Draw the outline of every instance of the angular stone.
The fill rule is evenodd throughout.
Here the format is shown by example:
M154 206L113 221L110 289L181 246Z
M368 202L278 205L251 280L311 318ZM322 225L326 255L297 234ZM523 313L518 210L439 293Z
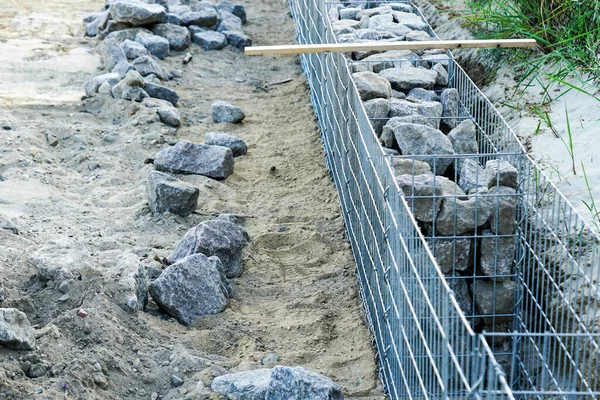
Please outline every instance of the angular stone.
M393 130L398 145L403 155L431 155L438 156L455 154L450 141L441 131L427 126L408 123L399 123L394 125ZM428 163L437 176L443 174L447 168L454 160L449 157L428 157L421 160Z
M236 157L244 155L247 153L247 145L241 138L221 132L210 132L206 134L205 140L205 144L210 145L214 145L226 147L231 149L233 156Z
M359 8L350 7L348 8L339 9L340 19L346 19L355 20L357 14L362 10Z
M201 46L205 50L219 50L223 48L227 45L227 37L223 34L219 32L211 31L205 31L194 34L193 41Z
M393 130L389 125L385 125L383 128L382 133L380 137L380 140L383 146L385 147L384 150L392 150L398 147L397 144L393 131Z
M425 54L421 56L421 60L419 63L419 65L425 68L429 68L438 63L447 68L449 66L450 60L449 56L444 53L439 54Z
M442 107L440 103L428 101L419 101L421 100L414 101L398 99L393 99L390 104L391 106L389 114L391 118L398 117L404 117L419 114L426 118L427 125L435 129L439 129L442 112Z
M213 9L205 9L195 12L193 11L180 14L181 23L183 26L187 26L194 25L202 27L212 27L219 22L217 11Z
M102 30L104 30L111 17L108 10L99 14L98 17L86 25L86 35L90 37L94 37L98 35Z
M409 123L421 125L431 126L431 121L427 118L422 115L418 114L411 114L404 116L400 117L396 117L390 118L386 125L392 130L398 124L405 123Z
M135 26L147 25L153 23L161 21L165 17L166 11L164 7L154 4L148 4L141 1L133 0L120 0L111 3L109 9L112 17L114 21L129 24Z
M476 158L466 158L460 163L459 174L459 179L458 183L462 190L468 193L472 190L487 187L485 177L485 172Z
M472 285L472 291L474 295L474 299L479 311L484 315L503 314L512 314L514 309L516 287L516 283L512 281L491 282L480 280L476 280Z
M201 253L207 256L217 256L222 262L224 275L229 278L238 277L243 273L242 256L242 250L246 243L241 228L237 225L226 220L212 219L214 220L205 221L192 228L186 233L181 241L169 258L169 262L175 262L192 254L196 254Z
M196 210L199 194L199 189L192 185L177 179L167 174L157 171L151 171L148 177L148 183L147 187L149 207L154 215L161 215L166 212L170 212L182 216L187 216Z
M512 267L515 259L516 243L516 238L511 236L505 237L498 236L488 229L483 229L479 252L481 256L480 265L481 271L486 275L495 277L498 281L511 279Z
M119 74L119 77L123 78L124 77L125 77L128 72L134 69L132 65L129 63L125 61L121 61L115 65L111 72Z
M392 88L401 91L408 91L418 87L428 89L433 88L435 84L437 76L437 72L422 68L418 68L407 65L401 67L386 69L380 72L380 76L390 81Z
M160 79L166 79L161 67L158 64L152 57L148 55L149 56L143 56L136 59L132 62L133 67L143 76L147 76L152 74L156 76Z
M48 241L38 250L29 256L28 261L31 265L35 267L39 275L46 279L60 282L69 279L78 279L82 274L83 270L92 266L92 260L90 256L90 252L85 245L69 237L65 237Z
M220 1L216 6L217 11L226 11L238 17L243 22L241 23L246 23L247 17L245 9L243 5L239 4L235 4L229 1Z
M181 17L179 15L172 13L167 13L165 17L160 21L161 23L177 25L182 25L181 21Z
M437 73L437 77L435 83L436 86L447 86L449 81L449 75L447 70L439 63L435 63L431 69Z
M264 400L271 380L271 369L255 369L257 370L245 371L218 376L214 379L211 385L211 390L224 396L231 399Z
M518 170L508 162L503 160L491 160L486 163L485 172L488 189L494 186L505 186L516 189L517 187Z
M151 54L160 59L163 59L169 55L169 41L162 37L157 35L141 32L136 35L135 42L142 44Z
M184 50L190 46L191 41L191 37L190 33L188 29L184 27L172 24L157 24L153 29L153 33L158 36L162 37L167 40L171 49L179 51Z
M423 31L428 29L428 25L420 16L416 14L411 12L393 11L392 14L394 21L398 23L403 25L412 30L421 30Z
M104 66L107 71L111 71L119 62L123 61L127 61L125 54L116 40L107 38L102 42L101 49L101 54L104 64Z
M368 24L368 28L373 29L379 31L392 33L401 39L405 37L405 35L411 32L411 29L403 24L399 24L395 22L391 14L382 14L370 17Z
M470 195L467 200L463 200L457 197L446 197L442 202L442 206L436 220L436 229L439 234L449 236L459 235L474 231L478 227L486 223L491 213L491 204L487 196L487 190L483 188Z
M386 69L395 67L399 68L406 65L412 65L415 60L419 58L417 54L409 50L393 50L371 55L360 60L368 65L368 70L378 73Z
M117 84L121 78L118 73L109 73L97 76L87 81L84 85L85 93L87 97L94 97L98 90L103 83L108 82L109 85L113 86Z
M166 148L157 153L154 159L154 165L157 170L175 173L204 175L216 179L224 179L233 173L234 161L232 153L230 149L225 147L198 144L182 141L171 147Z
M382 135L383 126L387 124L388 119L388 115L390 111L390 103L387 99L378 98L376 99L368 100L363 103L366 113L370 121L374 131L378 138Z
M419 100L426 101L431 101L438 102L440 101L440 97L436 92L432 90L428 90L421 88L414 88L408 93L407 97L408 97Z
M165 100L169 102L174 106L178 103L179 97L177 93L173 90L164 86L148 82L145 82L143 88L148 94L151 97Z
M455 297L460 308L463 313L471 323L472 326L478 324L480 320L479 318L471 318L478 313L475 309L473 300L469 292L469 286L466 279L462 278L461 275L449 273L445 278L450 288L454 293Z
M443 238L426 238L427 241L442 272L442 273L446 274L452 271L465 271L469 266L473 264L471 259L472 255L470 252L472 239L468 238L463 238L455 239L451 238L447 239Z
M514 188L503 186L494 186L489 189L490 200L492 205L492 211L489 220L491 229L495 234L504 235L510 235L515 234L517 194Z
M131 40L127 39L121 43L120 47L124 52L127 58L132 60L142 56L147 55L147 49L141 44Z
M131 28L119 30L110 33L106 36L105 40L112 39L110 40L115 40L119 43L125 42L123 41L127 40L134 41L137 34L143 32L150 34L153 32L145 28L138 27L136 28Z
M433 39L430 34L425 31L419 30L413 30L405 35L405 40L410 42L411 41L426 41L433 40Z
M106 291L117 304L124 309L130 311L143 311L147 303L147 277L144 267L139 260L137 255L132 253L128 253L123 255L112 272L111 281L108 285Z
M169 102L160 99L146 98L143 102L147 107L151 108L155 108L159 117L163 123L176 127L181 126L181 119L179 111Z
M429 164L425 163L425 162L408 158L394 158L392 161L392 165L394 172L394 176L403 175L416 175L429 174L431 171Z
M382 98L387 99L391 97L391 87L390 82L376 74L375 73L366 71L367 72L359 72L352 75L355 84L359 92L361 99L364 101L370 100L376 98Z
M246 35L241 32L233 31L220 31L225 35L227 39L227 43L232 46L242 50L246 47L252 46L252 39Z
M219 11L219 23L216 31L223 32L227 31L236 32L242 32L242 20L235 15L227 11Z
M272 371L269 386L265 398L271 400L305 399L326 400L343 400L343 396L340 387L327 377L323 375L309 371L301 367L275 366Z
M393 10L391 6L386 4L387 5L382 5L377 7L371 8L366 8L362 10L357 14L356 19L360 19L364 17L370 18L371 17L377 15L386 14L390 14ZM356 3L359 7L362 3L358 1Z
M0 346L18 350L33 350L35 347L35 331L31 326L26 314L14 308L0 308Z
M336 36L345 33L351 33L355 30L361 28L360 21L350 20L344 19L346 20L342 20L334 21L332 24L333 31Z
M442 105L443 109L443 117L441 122L443 126L447 127L449 129L453 129L457 127L460 122L458 118L459 116L459 95L457 90L453 88L449 89L445 89L440 96L440 101Z
M463 121L455 128L450 131L448 135L456 154L478 154L478 145L477 143L475 126L472 120L468 119Z
M212 118L215 123L239 123L243 121L245 117L244 113L240 107L234 106L226 102L222 101L214 101L211 107Z
M443 188L440 181L445 178L428 173L420 175L402 175L396 176L396 180L405 197L408 204L411 208L416 219L423 222L433 222L438 214L442 204Z
M366 28L368 29L360 29L356 30L353 34L355 35L357 39L362 40L369 40L374 41L387 39L396 38L396 36L390 33L377 31L378 30Z
M115 99L124 99L140 102L149 95L140 87L145 84L142 77L137 71L133 70L128 72L124 79L112 88L112 94Z
M184 258L171 265L163 271L161 275L148 286L150 294L161 309L185 325L190 325L194 319L202 316L221 312L227 307L229 295L227 288L229 284L227 280L216 267L215 262L211 262L204 254L195 254Z

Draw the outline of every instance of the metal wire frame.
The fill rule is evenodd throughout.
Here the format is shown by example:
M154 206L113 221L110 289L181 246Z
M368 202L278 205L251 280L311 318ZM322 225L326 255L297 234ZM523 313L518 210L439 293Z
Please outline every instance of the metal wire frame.
M341 54L302 55L301 59L311 90L311 98L320 123L328 164L339 193L347 230L356 261L367 318L375 340L384 386L391 398L596 398L598 382L598 336L592 333L598 324L596 316L598 296L596 251L600 241L555 187L530 159L512 131L495 109L449 54L450 86L458 88L462 109L461 118L471 118L478 127L480 154L502 154L519 170L519 192L521 196L517 209L517 247L514 276L517 284L512 332L474 333L434 258L394 178L392 165L377 140L351 78L352 65ZM335 42L327 16L328 8L316 0L289 0L300 43ZM498 342L510 347L498 350ZM511 390L504 372L509 372Z

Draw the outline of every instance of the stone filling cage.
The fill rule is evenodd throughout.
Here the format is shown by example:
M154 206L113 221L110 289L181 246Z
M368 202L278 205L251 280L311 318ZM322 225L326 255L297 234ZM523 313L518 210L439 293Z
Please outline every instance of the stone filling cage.
M477 150L458 154L418 154L395 156L382 147L380 137L381 122L367 115L351 73L371 68L366 61L353 60L352 54L328 53L301 55L301 62L310 87L312 104L320 124L328 166L338 191L348 236L355 257L366 318L374 336L382 382L390 398L469 399L600 399L599 355L598 276L598 245L600 240L546 176L536 166L499 113L447 51L444 65L449 75L448 87L457 89L460 112L448 123L451 128L465 121L476 131ZM348 4L315 0L289 0L299 44L336 43L329 11ZM425 20L417 7L407 2L353 2L369 9L384 4L403 4ZM378 61L416 64L420 60L382 57ZM431 172L423 175L424 160ZM428 34L436 36L428 24Z

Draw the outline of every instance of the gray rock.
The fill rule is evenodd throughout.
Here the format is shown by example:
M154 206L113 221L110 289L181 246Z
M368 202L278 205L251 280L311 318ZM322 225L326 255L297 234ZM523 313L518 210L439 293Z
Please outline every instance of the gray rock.
M112 94L115 99L124 99L137 101L141 101L149 95L140 87L144 85L143 77L137 71L133 70L127 73L124 79L112 88Z
M465 158L460 164L459 175L459 179L458 183L462 190L468 193L472 190L480 188L487 187L485 177L485 171L480 165L477 159L473 158Z
M102 42L101 49L101 54L104 64L104 66L107 71L111 71L119 62L123 61L127 61L125 54L116 40L107 38Z
M211 31L197 32L193 37L193 41L199 45L205 50L219 50L223 48L227 45L227 37L223 34L219 32Z
M134 41L137 34L143 32L150 34L153 32L145 28L138 27L136 28L131 28L119 30L110 33L106 36L105 40L116 40L119 44L127 40Z
M337 36L337 41L340 43L352 43L357 41L358 39L355 33L350 33L348 34L344 34ZM359 72L368 70L366 68L362 69L358 68L364 64L355 64L353 65L354 71L352 72Z
M372 8L366 8L362 10L358 13L356 17L357 19L361 19L363 17L367 17L369 18L376 15L386 14L390 14L393 10L388 4ZM358 7L359 6L361 5L361 1L357 1L356 3Z
M13 349L22 350L33 350L35 347L35 331L31 326L26 314L14 308L0 308L0 346Z
M219 11L219 23L216 31L223 32L227 31L234 32L242 32L242 20L235 15L227 11Z
M196 254L201 253L207 256L217 256L222 263L224 275L229 278L241 276L243 272L242 257L242 250L246 243L241 229L238 225L224 220L212 219L214 220L205 221L192 228L186 233L181 241L169 258L169 262L175 262L192 254Z
M226 11L238 17L243 22L241 23L246 23L247 17L245 9L243 5L239 4L235 4L229 1L221 1L216 5L217 11Z
M93 37L97 36L100 32L104 30L111 17L108 10L99 14L98 17L86 24L86 36Z
M383 127L388 121L388 115L390 111L390 102L386 99L378 98L376 99L368 100L363 103L366 113L370 121L374 131L378 138L382 133Z
M426 41L433 40L433 39L430 34L425 31L419 30L413 30L405 35L405 40L409 42L412 41Z
M394 11L393 10L392 14L394 21L398 23L403 25L412 30L421 30L423 31L428 29L428 24L418 15L412 12Z
M425 68L429 68L438 63L447 68L449 65L450 60L448 55L444 53L438 54L426 54L422 55L420 60L419 65Z
M204 175L216 179L224 179L233 173L234 163L234 159L231 150L225 147L196 144L184 141L180 141L173 146L161 150L154 158L154 165L157 170L174 173Z
M449 75L447 70L439 63L435 63L431 69L437 73L437 77L435 83L436 86L447 86L449 81Z
M234 47L242 50L246 47L252 46L252 39L246 35L241 32L233 31L221 31L226 36L228 44Z
M144 32L141 32L136 35L135 42L142 44L151 54L160 59L166 58L169 54L169 41L166 39L160 36L152 34L148 34Z
M226 102L222 101L214 101L211 107L212 118L215 123L239 123L243 121L245 117L245 115L241 108L232 105Z
M451 141L456 154L478 154L478 143L477 143L475 126L472 120L468 119L463 121L455 128L449 132L448 137Z
M394 158L392 162L392 166L394 171L394 176L403 175L416 175L429 174L431 171L429 164L425 163L425 162L408 158Z
M144 77L143 76L144 82L145 84L150 83L152 83L158 85L162 85L162 83L160 79L155 75L153 74L151 74Z
M271 369L255 369L257 370L239 372L218 376L214 379L211 385L211 390L224 396L230 399L259 400L264 400L271 380Z
M499 237L490 230L483 229L479 252L481 256L480 263L481 271L488 276L492 276L498 281L511 279L512 268L515 258L516 242L516 238L511 236L505 237Z
M401 67L386 69L380 72L380 76L390 81L392 88L401 91L409 91L416 87L429 89L434 87L437 77L437 72L422 68L418 68L407 65Z
M388 125L385 125L382 130L382 133L380 137L380 140L383 146L385 147L384 150L392 150L398 147L397 144L392 128Z
M455 154L450 141L440 130L427 126L408 123L398 123L392 128L399 147L403 155L431 155L438 156ZM439 157L428 157L421 160L428 163L437 175L443 174L449 165L454 161L452 158Z
M184 50L190 46L191 41L191 37L190 32L187 28L181 26L165 23L167 24L157 24L153 29L153 33L167 40L171 49L179 51Z
M148 98L144 99L144 103L147 107L151 108L155 108L159 117L163 123L176 127L181 126L181 117L179 111L170 103L164 100Z
M19 230L12 220L5 216L1 214L0 215L0 229L7 230L16 235L20 234ZM0 291L2 286L0 282Z
M411 4L401 3L390 3L389 5L392 10L395 11L400 11L408 13L412 13L413 11Z
M245 155L247 152L247 145L241 138L221 132L210 132L206 134L205 140L205 144L210 145L215 145L230 148L234 157Z
M119 74L121 78L125 77L128 72L132 70L133 70L133 66L129 63L126 61L121 61L115 65L111 72Z
M438 102L440 101L440 97L435 91L423 89L424 88L414 88L408 93L407 97L424 101L431 101Z
M411 208L416 219L423 222L433 222L438 214L442 204L443 188L440 181L447 178L434 175L430 174L412 175L400 175L396 176L396 180L405 197L408 204Z
M358 29L353 33L356 37L356 39L363 40L369 40L374 41L381 40L387 38L395 37L395 35L384 32L382 32L372 29L366 28L368 29Z
M512 166L509 162L502 160L491 160L486 162L485 172L488 189L494 186L505 186L516 189L517 185L518 172L516 168Z
M161 23L177 25L182 25L181 17L177 14L171 13L167 13L165 17L160 21Z
M151 171L148 177L148 184L147 186L149 206L153 214L158 215L169 212L183 216L187 216L196 210L199 194L199 188L158 171Z
M492 186L489 190L490 199L492 210L489 220L491 229L495 234L504 235L511 235L515 233L517 194L514 188L503 186Z
M276 366L272 370L268 389L265 398L271 400L286 400L290 399L303 400L342 400L343 396L340 387L327 377L323 375L309 371L301 367Z
M452 88L450 89L446 89L441 93L440 97L440 101L442 105L443 109L443 117L441 122L443 126L447 127L449 129L453 129L458 126L460 122L458 118L459 116L459 95L457 89Z
M442 273L446 274L452 271L465 271L469 266L473 264L471 257L473 256L470 252L472 239L468 238L453 239L437 238L426 238L427 241L442 272Z
M471 287L475 302L480 312L485 315L500 314L509 314L513 313L515 299L516 285L514 281L491 282L480 280L476 280Z
M191 7L188 5L184 5L179 2L176 3L168 5L168 11L169 13L173 13L179 15L185 14L185 13L193 11Z
M427 118L420 114L412 114L400 117L395 117L391 118L386 125L392 130L398 124L405 123L409 123L422 125L431 126L431 121Z
M461 310L471 323L471 326L477 325L481 318L471 318L477 313L474 307L474 303L469 291L467 280L458 275L449 274L445 278L451 290L453 291L458 304Z
M344 19L355 20L357 14L362 10L359 8L350 7L348 8L339 9L340 19Z
M482 188L470 195L466 201L460 198L447 196L442 202L442 206L436 220L436 228L440 235L459 235L474 231L478 227L486 223L491 213L491 205L489 200L486 196L488 191Z
M128 253L123 255L112 272L111 281L106 289L106 291L119 306L126 310L133 311L143 311L147 303L147 279L145 270L143 266L140 262L137 255L132 253Z
M102 13L103 12L95 12L90 14L89 14L82 19L83 23L86 24L90 23L97 19Z
M144 82L143 88L149 96L154 98L161 99L165 100L169 102L174 106L178 103L179 97L177 93L173 90L164 86L148 82Z
M171 385L174 387L178 387L182 385L183 385L184 381L179 377L175 375L171 375L170 381L171 379Z
M195 25L202 27L212 27L218 24L219 20L218 15L216 10L212 9L205 9L200 11L193 11L180 14L181 24L185 26Z
M406 34L408 34L412 30L403 24L399 24L395 22L393 16L390 14L380 14L369 18L368 28L373 29L379 31L387 32L391 33L395 35L399 38L404 38Z
M87 97L93 97L98 91L101 85L106 82L110 85L113 86L117 84L121 78L118 73L108 73L101 75L97 76L87 81L84 85L85 93Z
M204 254L194 254L180 260L166 268L160 276L149 285L149 293L161 309L185 325L191 324L195 318L210 314L215 314L221 312L227 307L228 301L227 279L222 275L211 261Z
M337 36L346 33L351 33L355 30L361 28L361 25L359 21L350 20L344 19L346 20L340 20L332 22L332 27L335 35Z
M393 99L390 104L391 106L389 115L391 118L398 117L404 117L418 114L426 118L427 125L435 129L439 129L442 112L442 108L441 103L429 101L419 101L421 100L414 101L398 99Z
M367 71L365 72L359 72L352 75L355 84L359 92L361 99L364 101L370 100L376 98L382 98L387 99L391 97L391 86L389 81L372 72Z
M111 3L109 9L112 17L114 21L131 25L136 26L146 25L160 21L165 17L166 11L164 7L154 4L149 4L136 0L120 0Z
M112 98L112 89L111 85L107 82L104 82L98 89L98 93L101 94L106 94L111 96Z
M133 67L143 76L154 75L161 79L166 79L161 67L158 64L151 56L147 55L148 56L143 56L135 59L132 63Z
M38 250L29 256L28 261L31 265L35 267L39 275L46 279L60 282L69 279L77 279L81 276L85 269L92 267L92 260L90 256L90 252L85 245L72 238L66 237L48 241Z

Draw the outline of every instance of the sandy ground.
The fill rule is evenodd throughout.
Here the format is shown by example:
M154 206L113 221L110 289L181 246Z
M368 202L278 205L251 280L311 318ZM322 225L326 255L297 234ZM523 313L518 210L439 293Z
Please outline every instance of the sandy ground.
M168 84L179 92L184 126L176 132L150 118L147 110L129 102L103 98L81 101L84 80L100 72L100 59L94 51L95 41L83 38L82 16L102 8L102 0L4 0L0 12L0 125L12 128L0 130L0 215L11 218L20 230L19 236L0 228L0 278L7 299L1 306L24 310L35 327L56 326L37 341L37 350L30 352L0 348L0 398L147 399L155 392L163 398L199 398L208 382L200 372L208 368L236 371L261 367L261 357L277 352L283 365L300 365L331 377L350 399L382 399L370 334L363 321L352 257L344 231L335 189L329 178L305 80L294 57L247 57L230 50L206 53L193 45L194 61L184 66L178 53L164 61L163 67L180 72L183 77ZM205 218L202 213L230 212L247 215L246 226L252 240L244 254L245 275L233 280L233 297L226 312L201 319L189 329L162 314L151 302L146 313L126 313L106 295L108 273L125 252L133 252L150 265L154 256L167 256L188 229ZM235 173L224 182L196 176L182 177L201 188L198 213L188 217L152 217L146 203L145 178L151 167L143 161L176 140L202 141L206 132L220 130L242 137L249 145L248 155L236 159ZM27 256L49 240L69 235L89 246L95 265L82 281L72 282L67 300L57 288L57 282L43 282L27 262ZM294 30L283 0L262 0L247 4L249 22L245 29L257 44L292 43ZM210 104L217 99L232 102L246 110L247 118L241 125L214 124L209 116ZM31 380L23 372L27 365L44 365L46 375ZM173 373L185 380L183 387L174 390L168 381ZM50 147L45 136L50 134L60 139L57 147ZM90 315L83 320L75 315L82 306Z

